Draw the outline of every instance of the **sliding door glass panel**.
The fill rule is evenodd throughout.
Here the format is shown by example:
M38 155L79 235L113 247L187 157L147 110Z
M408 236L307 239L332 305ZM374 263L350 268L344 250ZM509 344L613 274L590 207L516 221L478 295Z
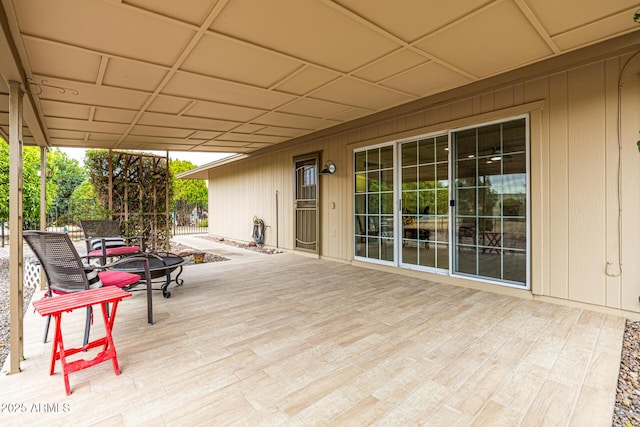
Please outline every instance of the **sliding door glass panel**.
M430 268L447 269L449 265L448 236L448 136L443 136L425 138L415 141L410 141L400 145L401 161L401 173L402 227L401 236L402 240L401 263Z
M393 211L394 200L393 145L357 152L354 157L354 183L355 187L354 206L355 215L354 220L354 252L356 257L392 262L394 261L394 222Z
M527 256L527 210L526 119L522 119L453 132L452 139L455 152L454 176L455 188L455 256L454 272L526 286Z

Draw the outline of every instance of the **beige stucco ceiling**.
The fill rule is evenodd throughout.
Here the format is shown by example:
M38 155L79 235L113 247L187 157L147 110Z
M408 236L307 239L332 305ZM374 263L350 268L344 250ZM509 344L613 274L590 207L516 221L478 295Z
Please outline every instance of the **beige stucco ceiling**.
M25 144L152 150L182 150L247 153L496 75L640 29L632 17L639 7L636 1L568 0L469 0L449 3L436 0L269 0L2 0L5 32L0 44L0 74L0 129L8 133L8 80L21 80L30 93L27 102L34 113L26 115Z

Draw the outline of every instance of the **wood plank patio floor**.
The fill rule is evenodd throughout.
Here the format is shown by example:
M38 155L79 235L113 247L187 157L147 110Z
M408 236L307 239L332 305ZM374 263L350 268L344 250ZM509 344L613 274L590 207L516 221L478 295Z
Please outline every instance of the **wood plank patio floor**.
M625 319L615 316L463 288L291 254L256 256L245 262L232 261L186 266L183 287L171 287L172 297L165 300L158 291L154 293L155 325L147 326L145 292L137 292L120 305L113 333L122 373L115 377L110 362L70 375L72 394L66 397L59 364L53 376L47 376L52 337L46 345L40 342L45 321L30 308L25 318L25 360L20 374L0 376L0 425L334 425L529 425L611 425ZM78 310L63 317L66 347L81 344L85 311ZM103 333L99 321L94 322L95 335Z

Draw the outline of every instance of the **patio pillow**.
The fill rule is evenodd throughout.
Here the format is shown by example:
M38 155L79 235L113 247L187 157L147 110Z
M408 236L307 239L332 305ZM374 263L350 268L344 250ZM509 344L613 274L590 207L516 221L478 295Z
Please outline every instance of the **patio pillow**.
M85 271L86 275L89 285L89 289L94 289L99 288L103 286L103 284L98 274L98 270L90 268L87 268L91 265L83 264L85 268Z
M126 246L124 239L120 237L107 237L103 238L95 238L90 240L90 247L94 250L102 250L102 242L104 239L105 249L115 248L119 247Z

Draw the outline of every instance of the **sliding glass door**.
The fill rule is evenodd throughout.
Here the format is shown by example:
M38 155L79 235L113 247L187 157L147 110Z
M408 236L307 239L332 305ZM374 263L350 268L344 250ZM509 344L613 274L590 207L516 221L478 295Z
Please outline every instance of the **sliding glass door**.
M455 246L453 272L458 274L467 275L525 286L527 282L527 186L527 126L525 118L451 132L454 151Z
M449 197L448 162L449 152L447 134L406 142L400 144L401 204L401 264L449 270L449 212L448 203Z
M526 287L528 283L529 220L528 215L528 127L527 116L499 122L464 128L354 152L354 216L355 258L402 267L475 278L511 286Z

